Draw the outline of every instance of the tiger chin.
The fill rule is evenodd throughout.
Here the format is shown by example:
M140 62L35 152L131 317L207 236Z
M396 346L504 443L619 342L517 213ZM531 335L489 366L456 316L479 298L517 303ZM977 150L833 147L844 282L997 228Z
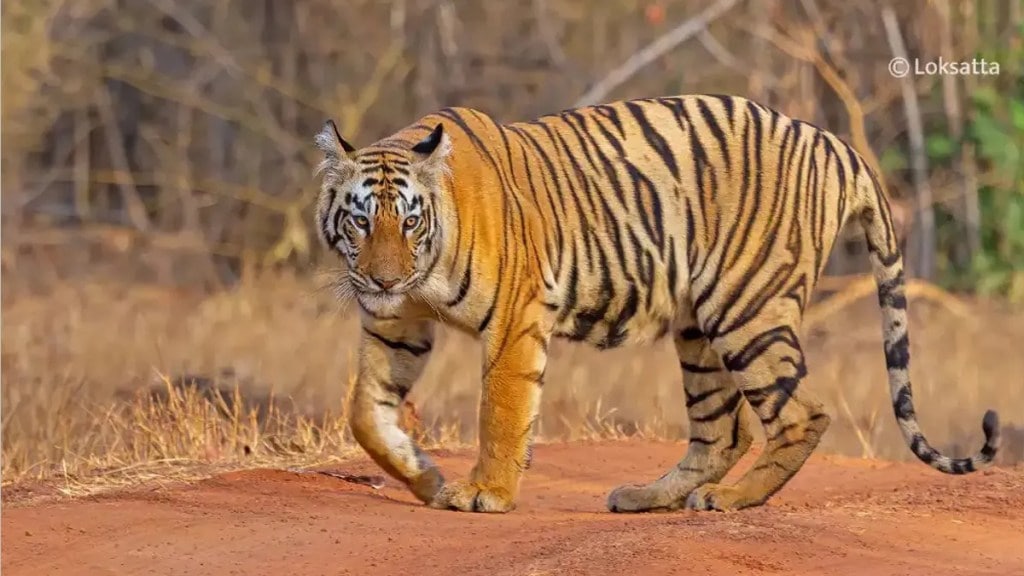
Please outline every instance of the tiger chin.
M912 453L944 474L963 474L989 466L999 447L997 413L988 410L983 419L984 446L970 458L950 458L931 447L917 423L909 377L909 342L903 262L885 189L864 159L836 135L741 97L705 94L631 100L565 110L522 122L500 123L481 111L447 107L359 150L328 120L314 140L323 157L315 224L319 239L346 264L340 282L361 309L358 375L351 406L352 436L376 463L430 507L477 512L507 512L515 508L538 412L552 338L564 338L606 349L672 338L679 361L689 427L688 449L677 464L650 483L622 485L609 493L607 507L614 512L687 509L732 510L763 504L799 471L829 426L830 418L806 384L807 371L800 333L803 314L842 226L851 221L863 230L878 294L889 390L897 423ZM428 363L440 322L478 336L483 345L478 459L466 479L450 480L399 426L399 408ZM731 485L721 481L748 449L759 425L767 444L753 465Z

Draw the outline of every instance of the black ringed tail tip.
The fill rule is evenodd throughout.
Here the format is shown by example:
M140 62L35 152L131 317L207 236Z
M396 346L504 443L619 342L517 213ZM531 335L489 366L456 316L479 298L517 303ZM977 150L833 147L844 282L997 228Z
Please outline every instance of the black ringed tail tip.
M992 443L993 437L998 441L999 425L999 418L997 412L991 410L987 410L983 418L983 422L982 426L986 439L986 444Z
M1000 427L999 418L997 412L991 409L986 411L983 420L982 426L985 437L985 444L981 451L981 456L985 458L985 462L989 462L993 460L998 450L1000 442Z
M922 461L936 469L947 474L960 475L974 472L985 467L993 461L998 451L1000 440L999 420L998 415L994 410L987 410L983 418L982 427L985 438L985 442L979 453L971 457L954 459L944 456L928 444L922 435L918 431L911 444L911 448L915 455Z

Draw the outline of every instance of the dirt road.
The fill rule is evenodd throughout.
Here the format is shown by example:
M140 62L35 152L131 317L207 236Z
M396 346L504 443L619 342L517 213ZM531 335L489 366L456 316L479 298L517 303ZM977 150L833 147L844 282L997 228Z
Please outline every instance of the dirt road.
M619 483L657 477L683 453L685 445L648 442L605 442L537 446L518 510L506 515L465 514L427 509L391 480L381 491L322 475L263 470L230 473L190 485L39 505L5 505L3 512L2 571L4 576L157 574L222 575L458 574L462 575L687 574L859 574L876 576L893 574L1024 575L1024 468L996 469L965 477L948 477L917 463L892 464L817 455L767 507L734 513L679 512L637 515L613 515L604 509L605 494ZM437 455L449 477L467 472L472 463L471 453ZM342 467L348 473L380 473L365 460Z

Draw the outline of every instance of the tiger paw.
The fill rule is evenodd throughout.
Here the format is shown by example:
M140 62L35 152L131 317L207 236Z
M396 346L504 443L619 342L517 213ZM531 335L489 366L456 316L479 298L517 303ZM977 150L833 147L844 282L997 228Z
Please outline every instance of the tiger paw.
M690 493L686 501L686 508L691 510L708 511L728 511L737 510L745 506L741 492L733 486L709 483L697 488Z
M618 513L655 511L662 510L671 510L679 508L681 503L670 500L666 492L651 485L623 485L614 489L609 495L607 501L607 506L610 511Z
M433 501L445 484L444 478L440 471L437 467L430 467L408 483L409 488L418 499L423 502L428 504Z
M505 513L514 509L515 505L512 493L500 487L490 487L475 483L467 482L452 482L445 485L437 494L429 505L433 508L470 512Z

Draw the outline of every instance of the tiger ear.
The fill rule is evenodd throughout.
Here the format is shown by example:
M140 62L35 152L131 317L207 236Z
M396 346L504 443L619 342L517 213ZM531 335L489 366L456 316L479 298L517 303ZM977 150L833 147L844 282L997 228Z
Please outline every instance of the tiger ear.
M420 164L425 167L432 168L436 168L442 165L444 161L451 151L451 145L450 138L445 134L443 124L438 123L428 136L414 145L411 150L420 160Z
M329 118L315 137L316 146L325 154L326 159L336 161L346 157L357 149L343 139L334 121Z
M317 173L326 172L325 186L327 181L336 181L344 178L350 172L349 168L354 165L349 155L355 152L355 148L341 137L339 130L333 120L328 119L314 138L315 146L325 155L316 170Z

